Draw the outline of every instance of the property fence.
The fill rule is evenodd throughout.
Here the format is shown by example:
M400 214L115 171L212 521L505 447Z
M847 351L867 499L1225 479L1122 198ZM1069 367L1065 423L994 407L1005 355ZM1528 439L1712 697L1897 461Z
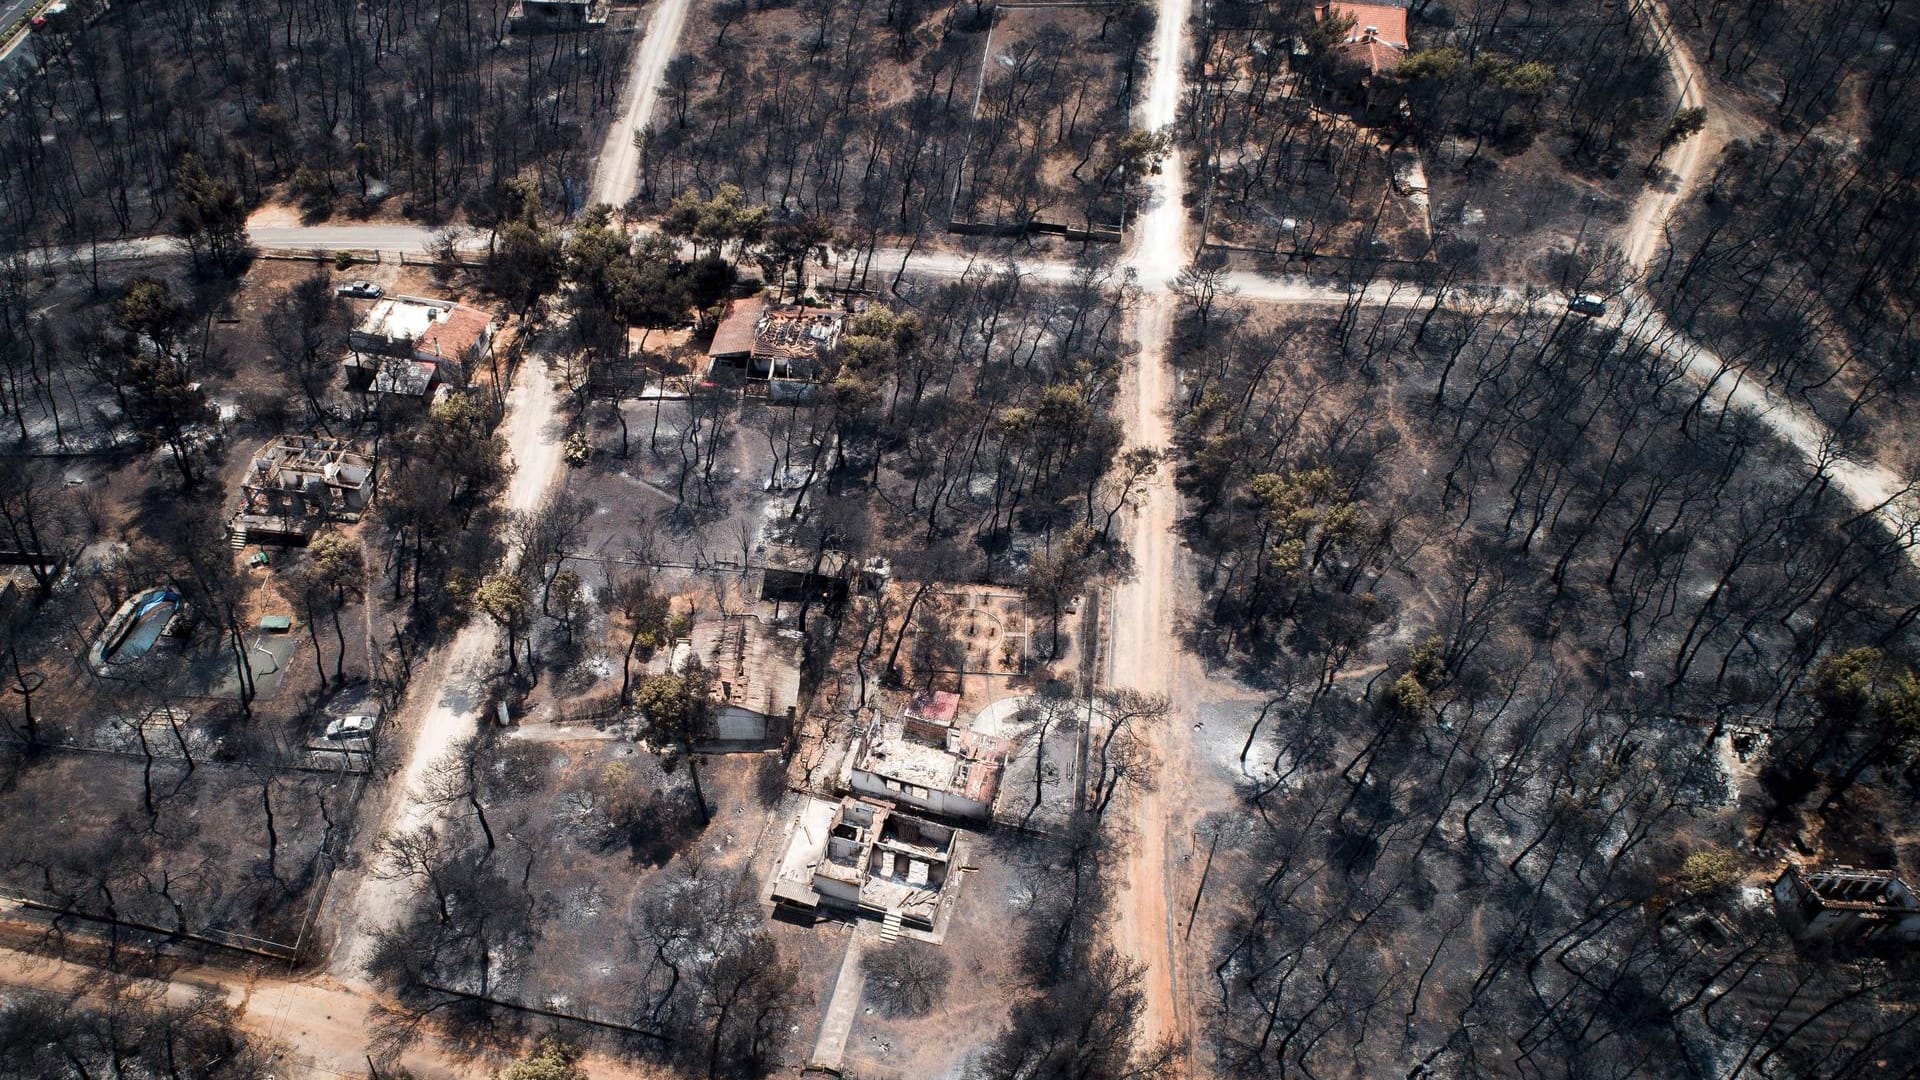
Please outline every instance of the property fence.
M1028 0L1028 2L999 3L995 5L995 14L989 24L982 48L975 93L969 113L968 126L950 200L947 230L953 234L1001 237L1024 237L1036 234L1058 235L1075 242L1121 243L1124 237L1124 225L1076 227L1052 221L1034 220L1001 223L963 220L957 217L958 202L972 152L973 132L977 122L992 54L992 44L1000 9L1083 8L1102 8L1118 6L1124 0Z
M215 928L190 929L162 927L137 921L72 908L57 900L14 890L0 890L0 901L10 902L20 908L53 916L54 921L68 920L99 925L159 937L169 941L181 941L251 956L291 963L298 959L298 950L293 946Z

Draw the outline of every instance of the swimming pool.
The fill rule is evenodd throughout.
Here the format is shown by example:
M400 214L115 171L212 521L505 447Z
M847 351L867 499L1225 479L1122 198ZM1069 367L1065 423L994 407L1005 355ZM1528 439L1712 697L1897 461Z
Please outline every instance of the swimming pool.
M169 589L156 589L139 599L118 637L103 650L103 658L107 663L120 664L130 663L142 657L160 637L168 623L179 610L181 597Z

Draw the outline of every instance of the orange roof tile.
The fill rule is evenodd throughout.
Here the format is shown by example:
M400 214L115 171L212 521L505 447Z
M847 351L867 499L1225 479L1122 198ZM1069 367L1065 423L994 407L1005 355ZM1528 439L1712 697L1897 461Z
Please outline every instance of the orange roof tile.
M1318 16L1323 20L1333 14L1352 18L1353 26L1345 40L1349 43L1359 43L1367 38L1369 27L1374 31L1374 38L1404 52L1408 47L1408 22L1406 9L1390 5L1345 3L1334 2L1323 5L1318 11Z
M490 316L480 310L462 305L455 305L432 321L415 344L416 354L424 354L459 360L467 359L484 338L492 321Z

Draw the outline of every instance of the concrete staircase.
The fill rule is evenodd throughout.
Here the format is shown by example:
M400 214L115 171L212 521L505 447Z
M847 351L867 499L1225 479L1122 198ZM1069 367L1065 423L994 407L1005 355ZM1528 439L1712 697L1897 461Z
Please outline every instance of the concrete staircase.
M248 545L248 528L242 525L232 525L230 529L229 546L235 550L242 550Z
M903 922L902 917L898 911L888 911L884 917L879 934L880 940L884 943L892 943L898 940L903 928Z

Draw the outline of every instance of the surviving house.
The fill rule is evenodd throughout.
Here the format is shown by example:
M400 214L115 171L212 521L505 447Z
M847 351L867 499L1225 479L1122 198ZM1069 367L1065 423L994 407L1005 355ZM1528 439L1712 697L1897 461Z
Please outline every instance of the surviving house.
M272 543L304 545L322 521L355 521L370 503L373 492L373 458L360 452L349 440L306 436L287 436L268 442L253 458L241 482L242 504L228 528L235 548L250 543Z
M1391 107L1396 96L1387 92L1391 84L1391 75L1409 49L1407 10L1387 4L1326 3L1317 10L1318 19L1344 29L1331 48L1326 71L1326 91L1338 102L1362 107L1370 116L1379 116Z
M744 379L751 386L759 385L769 398L799 399L810 395L814 384L824 376L828 362L838 348L847 313L830 309L769 303L764 297L750 297L734 301L717 329L709 351L708 379L717 381L729 377Z
M956 849L956 830L904 814L878 802L849 797L836 802L809 797L792 826L785 852L775 872L772 895L777 906L809 913L828 907L884 920L890 927L910 926L927 932L934 929Z
M842 776L842 786L856 794L872 796L944 816L975 820L989 820L1012 746L1009 740L908 715L879 721L857 739Z
M1773 884L1775 910L1788 931L1803 940L1846 942L1887 939L1909 942L1920 941L1920 901L1906 883L1890 872L1838 866L1809 872L1790 865Z
M509 31L515 33L541 33L589 30L604 27L607 23L607 11L603 0L520 0L511 7L508 16Z
M800 695L802 642L799 633L777 630L754 614L728 615L695 624L689 641L678 647L673 662L676 670L684 670L694 657L707 672L710 680L709 738L728 743L778 743L785 738L795 718Z
M345 366L349 388L424 398L437 384L464 385L466 373L484 360L492 346L494 324L491 314L456 302L395 295L376 302L349 335L351 353Z

